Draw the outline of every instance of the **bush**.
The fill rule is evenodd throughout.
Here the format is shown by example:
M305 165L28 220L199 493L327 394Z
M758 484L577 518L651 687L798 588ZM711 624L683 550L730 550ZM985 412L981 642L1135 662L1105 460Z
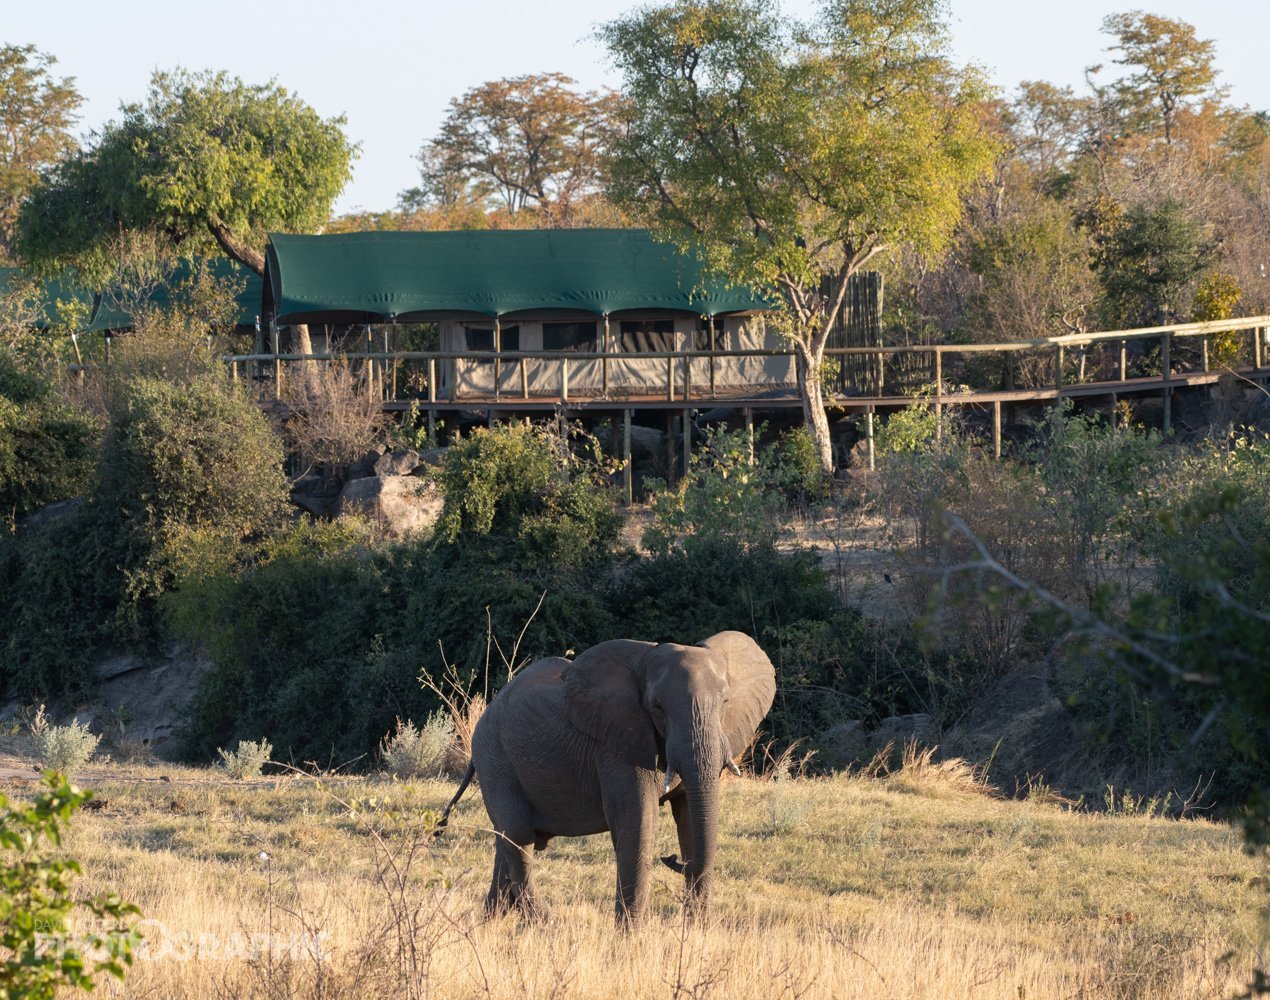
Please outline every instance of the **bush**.
M100 422L91 414L59 398L51 385L20 367L15 360L0 353L0 519L10 522L49 504L81 494L90 483L101 437Z
M267 739L256 741L241 740L233 751L226 751L218 747L217 752L221 759L221 764L230 778L237 781L260 776L265 764L269 763L273 748Z
M608 555L616 542L621 521L595 438L574 431L567 436L535 425L512 423L479 430L450 448L440 477L446 502L436 528L437 537L450 544L481 539L506 542L517 561L543 561L562 566L576 566L589 559Z
M437 712L430 715L422 727L416 727L408 720L397 719L395 731L385 736L380 746L380 755L386 770L391 774L402 779L421 778L425 779L441 777L453 770L452 764L457 738L454 724L446 712Z
M126 967L132 964L136 934L124 921L139 910L113 894L77 902L71 894L71 880L81 871L77 861L48 858L46 845L60 846L63 827L73 813L91 799L91 793L78 790L61 775L50 774L45 777L45 789L29 806L14 806L0 794L0 847L8 855L0 866L0 942L6 955L0 961L0 996L52 1000L64 989L92 991L103 972L122 981ZM70 919L77 909L108 925L104 933L78 931L72 939Z
M32 721L30 730L37 756L46 769L72 775L91 759L97 748L101 737L90 732L87 724L82 724L75 718L66 727L50 723L44 714L44 706L41 705Z

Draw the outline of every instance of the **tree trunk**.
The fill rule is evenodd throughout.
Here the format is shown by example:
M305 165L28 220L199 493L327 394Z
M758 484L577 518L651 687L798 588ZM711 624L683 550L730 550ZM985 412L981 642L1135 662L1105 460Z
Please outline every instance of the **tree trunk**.
M796 373L805 422L816 446L823 471L831 476L834 471L832 443L828 419L824 408L822 379L823 345L818 348L796 345Z

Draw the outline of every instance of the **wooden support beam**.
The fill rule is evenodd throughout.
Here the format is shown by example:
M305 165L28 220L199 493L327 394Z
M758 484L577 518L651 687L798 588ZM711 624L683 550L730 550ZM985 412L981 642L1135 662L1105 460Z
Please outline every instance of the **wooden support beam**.
M603 317L603 327L601 352L603 356L601 361L602 377L602 395L607 399L609 395L609 375L608 356L610 349L610 329L609 316L606 312Z
M748 445L748 461L751 466L755 464L755 444L754 433L753 410L750 408L744 408L744 415L745 427Z
M1162 379L1166 381L1170 380L1172 376L1171 365L1171 355L1172 333L1165 333L1161 339L1161 357Z
M667 401L674 401L674 385L673 358L669 353L666 358L666 383Z
M494 316L494 349L495 353L494 376L494 399L499 400L501 393L501 321L500 316ZM565 397L567 401L567 391Z
M1263 359L1263 339L1264 335L1263 328L1253 328L1254 359L1254 369L1259 371L1262 367Z
M876 471L875 456L874 427L874 422L875 416L873 408L869 408L866 413L866 431L867 453L867 463L869 471Z
M942 397L943 393L942 378L942 352L939 345L934 345L934 362L935 376L934 380L935 390L935 396L934 409L936 421L936 443L942 443L943 434L942 427Z
M279 333L275 324L271 329L271 340L272 352L274 356L274 397L276 401L281 399L282 381L282 369L281 362L279 358L280 351L279 346Z
M427 382L428 400L430 404L435 404L437 400L437 387L436 383L437 371L436 358L429 358ZM436 416L435 405L430 405L427 413L429 445L436 446Z
M1127 380L1127 340L1121 339L1119 347L1119 381L1123 382Z
M1055 389L1061 391L1064 383L1064 374L1065 356L1063 344L1059 344L1056 348L1055 369Z
M1172 390L1165 388L1163 396L1163 414L1162 418L1163 432L1166 436L1172 432Z
M691 394L691 369L692 359L688 357L684 357L683 402L689 402Z
M677 470L676 453L674 439L674 410L666 409L666 465L668 486L678 480L676 474Z
M687 477L690 466L692 431L692 425L689 409L684 409L681 416L682 432L682 463L683 475Z
M567 356L562 356L561 361L562 368L561 377L561 401L567 404L569 400L569 360Z
M1201 338L1201 357L1202 371L1207 373L1210 369L1209 354L1209 345L1210 339L1207 335Z
M994 459L1000 460L1002 453L1002 404L1000 400L993 400L993 445Z
M708 339L710 355L709 364L709 385L711 398L716 394L716 365L715 352L717 348L715 318L713 314L708 317Z
M519 367L519 372L521 387L522 399L529 399L529 392L526 363L526 359L522 357L518 359Z
M623 485L625 502L629 507L633 502L633 476L631 442L632 410L628 408L623 411L623 435L622 456L624 464L623 469Z

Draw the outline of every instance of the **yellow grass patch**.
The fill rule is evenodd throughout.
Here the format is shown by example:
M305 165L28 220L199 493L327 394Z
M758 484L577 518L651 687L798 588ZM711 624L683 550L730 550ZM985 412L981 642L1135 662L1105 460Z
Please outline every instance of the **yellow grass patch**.
M121 774L97 784L105 808L76 817L67 846L86 866L81 891L116 890L143 909L146 943L124 986L105 986L105 995L212 997L252 996L617 997L823 998L835 997L1202 997L1228 995L1250 979L1262 928L1264 862L1244 854L1236 829L1208 822L1076 814L1049 805L949 792L965 781L914 777L928 761L883 779L735 780L724 783L717 883L710 918L698 927L683 923L678 877L657 865L647 923L632 934L612 929L613 863L608 837L557 840L537 862L540 898L551 912L540 924L480 916L491 860L491 836L478 793L469 793L436 845L419 836L427 811L439 811L452 792L451 784L288 778L238 785L207 780L207 772L170 770L171 782ZM668 814L660 826L657 854L677 850Z

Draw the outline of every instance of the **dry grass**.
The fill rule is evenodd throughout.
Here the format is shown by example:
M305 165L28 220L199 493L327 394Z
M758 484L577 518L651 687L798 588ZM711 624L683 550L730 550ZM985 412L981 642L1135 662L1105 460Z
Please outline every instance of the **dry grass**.
M115 889L142 907L147 944L123 988L106 987L106 995L209 997L753 997L1204 997L1229 995L1251 977L1265 865L1243 853L1236 830L1209 822L1087 815L969 792L966 775L917 756L884 779L725 780L718 877L711 919L700 927L682 924L678 878L657 868L646 926L626 936L611 928L613 861L607 837L557 840L537 864L541 897L551 911L543 922L526 926L513 917L484 922L479 908L490 870L491 838L479 796L470 792L435 845L425 835L427 820L452 794L450 783L289 777L235 785L211 780L207 771L168 769L165 783L150 769L97 773L102 809L76 817L67 847L85 863L84 891ZM657 854L676 850L668 815L659 828Z

